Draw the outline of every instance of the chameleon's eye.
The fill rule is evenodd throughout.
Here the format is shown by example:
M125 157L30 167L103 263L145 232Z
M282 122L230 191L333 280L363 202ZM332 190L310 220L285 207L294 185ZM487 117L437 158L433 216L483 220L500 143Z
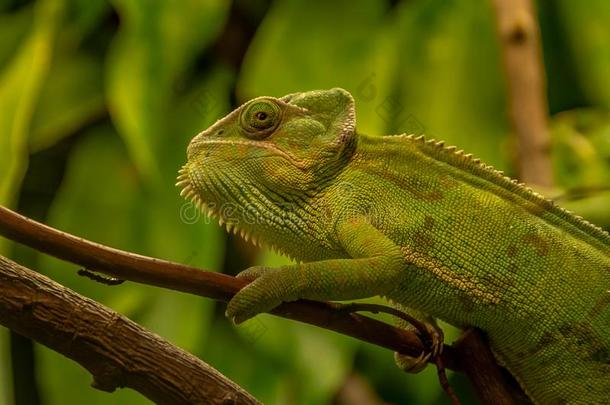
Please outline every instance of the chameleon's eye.
M261 139L271 134L277 127L281 118L281 109L277 104L270 100L259 100L248 105L241 114L240 118L241 126L245 129L247 136L257 139Z

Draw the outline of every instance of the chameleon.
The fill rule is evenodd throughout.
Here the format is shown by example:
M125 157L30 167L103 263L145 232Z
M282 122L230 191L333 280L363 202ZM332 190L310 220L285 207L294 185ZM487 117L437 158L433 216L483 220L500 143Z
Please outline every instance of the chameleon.
M427 319L439 319L461 328L475 327L485 332L495 359L511 373L534 404L610 403L610 234L462 151L422 136L408 135L368 136L356 131L355 100L347 90L335 88L290 94L283 97L255 97L195 136L187 147L187 162L179 171L177 186L182 188L181 194L228 229L258 244L265 244L293 259L295 263L278 267L252 266L238 275L252 281L232 298L225 313L237 324L287 301L301 299L324 300L348 300L380 296Z

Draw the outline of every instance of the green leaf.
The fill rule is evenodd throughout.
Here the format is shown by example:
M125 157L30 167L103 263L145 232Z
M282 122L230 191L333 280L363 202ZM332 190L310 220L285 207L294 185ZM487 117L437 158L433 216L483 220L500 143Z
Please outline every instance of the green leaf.
M160 165L158 156L162 156L168 128L169 112L176 77L187 70L197 54L208 46L221 27L227 12L228 1L221 0L168 2L144 0L112 0L121 18L121 26L109 52L106 83L111 115L128 146L130 152L140 171L150 180L158 180L160 176Z
M58 59L53 64L40 93L40 99L32 120L32 133L30 139L30 150L34 152L43 149L52 145L62 138L75 132L89 121L104 114L105 110L103 90L103 73L100 61L84 53L78 53L73 56Z
M19 47L23 44L23 40L27 38L27 35L33 23L34 13L34 7L30 6L26 6L13 13L7 14L0 14L0 69L5 68L6 64L10 62L11 58L19 51Z
M387 126L386 118L376 113L374 106L389 95L391 73L394 67L395 55L388 29L387 13L388 5L385 1L305 1L292 0L275 2L264 20L247 52L238 86L239 98L243 101L260 95L281 96L289 93L342 86L353 94L357 102L357 126L360 131L376 135L383 134Z
M551 125L552 145L552 155L556 186L561 188L570 195L576 193L577 198L559 201L562 206L582 216L598 225L610 228L610 212L608 208L610 204L610 112L602 109L585 108L563 112L553 117Z
M62 16L63 2L59 0L42 0L36 5L35 16L35 24L30 35L14 58L5 68L0 77L0 142L0 204L11 206L14 202L16 193L27 165L27 143L30 130L32 116L41 88L49 69L54 41ZM1 239L0 244L6 243Z
M65 52L72 53L79 48L83 41L94 33L103 33L104 20L112 10L107 0L70 0L68 4L68 9L66 13L66 20L62 27L59 38L60 45ZM93 46L89 45L86 49L87 52L93 51Z
M558 11L566 33L568 42L571 48L571 61L575 64L579 74L579 79L586 93L592 102L606 108L610 108L610 54L610 2L603 0L591 0L584 3L565 0L561 0L557 2Z
M397 51L401 58L396 81L397 94L395 99L383 106L393 118L394 132L409 132L410 127L422 128L428 137L446 141L450 145L455 145L499 168L506 169L508 165L507 135L510 131L506 115L506 92L494 26L493 14L489 4L477 2L424 0L415 2L403 1L398 12L398 25L395 34L399 39Z
M589 109L579 109L560 113L552 119L551 132L553 143L553 161L557 186L569 189L573 188L592 187L610 185L610 112L601 110Z

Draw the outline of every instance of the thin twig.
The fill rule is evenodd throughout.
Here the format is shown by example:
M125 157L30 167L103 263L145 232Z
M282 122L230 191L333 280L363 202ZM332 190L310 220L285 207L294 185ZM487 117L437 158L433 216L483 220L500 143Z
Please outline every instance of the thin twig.
M104 306L78 294L42 275L0 256L0 323L22 335L41 343L78 363L90 372L94 378L93 387L109 392L122 387L132 388L156 403L169 404L253 404L260 403L241 388L204 362L187 352L178 348L123 316Z
M548 128L548 109L539 30L532 0L493 0L496 18L496 22L507 79L511 123L516 133L518 148L517 164L519 178L527 183L550 187L553 179L550 158L550 138Z

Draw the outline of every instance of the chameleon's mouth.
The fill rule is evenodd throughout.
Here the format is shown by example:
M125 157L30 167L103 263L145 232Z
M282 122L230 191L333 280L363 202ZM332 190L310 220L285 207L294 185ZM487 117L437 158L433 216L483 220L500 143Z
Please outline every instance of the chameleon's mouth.
M300 159L284 149L272 143L263 141L241 140L208 139L195 141L192 145L198 146L207 145L211 145L215 146L219 145L242 146L266 150L270 155L280 157L289 162L296 167L302 170L306 169L308 163L302 159Z
M203 201L190 176L187 164L179 169L176 186L181 188L180 196L184 198L206 215L211 218L218 219L219 226L224 226L228 232L232 232L237 235L238 234L247 241L251 241L256 246L261 246L260 240L243 227L239 220L234 218L230 219L223 217L222 212L222 208L213 203L207 203Z

